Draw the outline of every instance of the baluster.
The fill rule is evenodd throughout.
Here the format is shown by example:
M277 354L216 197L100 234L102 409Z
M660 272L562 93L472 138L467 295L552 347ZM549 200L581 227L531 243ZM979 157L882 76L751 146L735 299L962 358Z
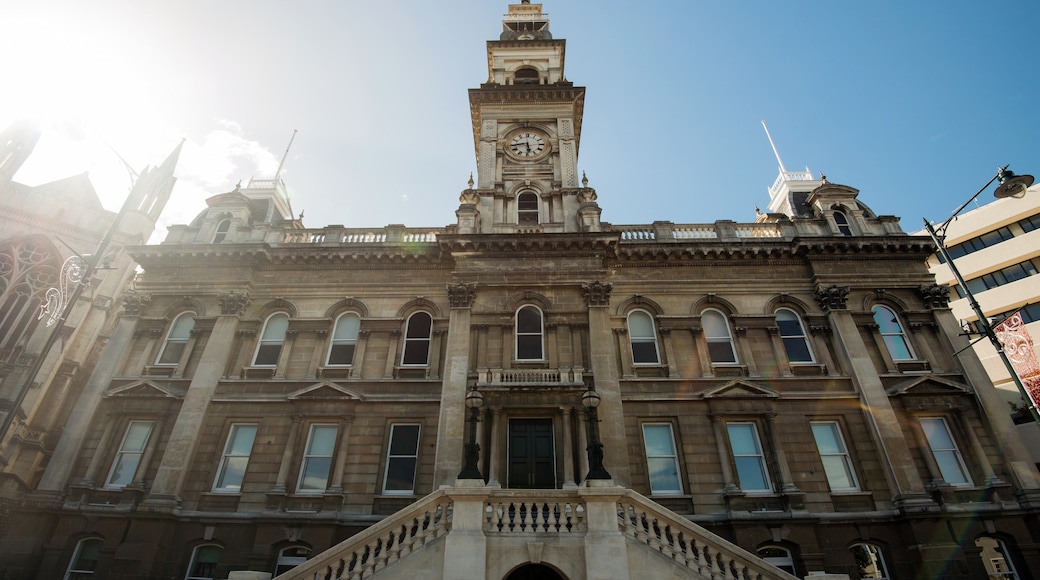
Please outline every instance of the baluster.
M649 522L648 537L650 547L656 551L661 551L662 545L660 537L662 535L656 519Z
M633 506L629 505L623 505L622 510L623 508L624 532L623 532L625 536L631 539L636 539L636 530L634 522L634 515Z
M701 576L705 575L707 562L706 555L706 546L700 541L694 538L694 549L696 553L696 567L697 571Z
M569 502L565 504L564 515L564 525L567 531L570 532L574 531L572 518L573 518L573 505Z
M547 532L550 526L550 509L548 503L543 503L541 511L541 526L543 532Z
M374 571L377 571L385 568L389 556L387 547L386 536L384 536L377 541L375 564Z
M562 518L562 512L560 504L557 502L553 504L552 513L552 526L555 532L559 532L563 525Z
M363 562L362 577L366 578L374 572L376 561L376 547L371 543L365 545L365 549Z
M402 542L405 536L405 532L403 526L395 529L390 532L390 540L391 544L388 553L388 562L395 562L401 558Z
M448 527L448 513L447 506L443 505L437 506L437 514L435 530L433 538L435 539L447 533Z
M505 524L504 520L506 511L503 503L498 503L495 512L496 525L495 530L501 532Z
M422 545L422 526L420 520L417 518L413 518L413 523L410 532L409 554L418 550Z
M746 577L747 566L744 564L735 560L734 560L733 564L734 568L735 576L738 580L745 580L747 576Z
M582 504L578 504L578 505L575 509L576 517L577 521L578 531L586 531L585 513L585 509Z
M530 531L533 524L532 519L532 512L535 508L533 502L530 507L525 503L521 503L521 514L522 518L521 523L521 531Z
M647 531L649 527L645 512L640 512L638 515L638 520L636 526L636 540L641 543L648 544L648 536Z

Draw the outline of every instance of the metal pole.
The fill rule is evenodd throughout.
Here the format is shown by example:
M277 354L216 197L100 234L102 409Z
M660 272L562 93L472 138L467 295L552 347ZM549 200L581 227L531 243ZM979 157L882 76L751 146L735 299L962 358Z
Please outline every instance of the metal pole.
M965 295L977 317L985 335L994 347L1024 400L1034 420L1040 426L1040 414L1035 407L1020 378L1006 354L1002 345L994 332L990 323L958 269L943 243L929 222L924 219L925 228L943 258L949 266L957 282L964 291ZM965 203L945 222L940 226L945 234L945 228L949 223L967 204ZM994 177L983 189L989 186L996 177ZM979 195L981 191L970 199L968 203Z

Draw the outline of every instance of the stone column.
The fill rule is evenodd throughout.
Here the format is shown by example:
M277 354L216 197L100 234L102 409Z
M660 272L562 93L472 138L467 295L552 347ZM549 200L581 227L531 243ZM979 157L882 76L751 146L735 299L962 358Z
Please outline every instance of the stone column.
M78 485L86 487L94 487L96 484L97 474L101 467L101 463L106 454L103 451L111 449L111 441L113 437L117 421L113 413L109 412L103 415L104 429L95 452L91 458L83 478L79 481Z
M152 431L146 443L146 447L130 484L126 487L135 489L144 490L146 486L145 478L164 428L165 422L160 419L153 422Z
M399 344L402 340L402 336L401 330L391 330L387 356L385 365L383 378L393 378L396 365L400 357L399 352Z
M199 441L209 404L231 352L239 316L250 301L246 294L234 292L218 296L221 313L216 320L213 329L175 421L153 484L145 504L175 508L179 506L179 495Z
M332 474L331 481L328 492L335 493L343 493L343 474L347 462L349 437L352 424L352 418L348 417L342 421L342 433L340 437L339 446L335 461L332 466Z
M271 488L270 493L286 493L287 489L286 481L289 469L295 452L296 444L302 424L302 418L299 416L293 416L290 431L286 441L279 469L274 486Z
M501 487L500 471L505 463L502 459L505 457L503 424L504 424L502 409L499 407L495 407L490 410L492 419L491 432L491 436L486 453L488 454L488 473L486 474L489 480L487 485L490 487Z
M147 296L127 292L124 296L124 312L117 325L108 344L101 355L78 400L67 419L60 438L37 488L37 493L59 495L65 487L102 397L121 365L129 349L139 317L150 300ZM101 448L94 453L104 453Z
M600 441L604 446L604 466L620 486L628 486L631 480L626 437L624 431L624 422L614 338L610 323L609 303L612 284L594 282L583 285L584 298L588 307L591 367L595 388L602 400L598 410L601 421L599 429Z
M314 331L315 339L315 343L311 354L311 358L305 373L308 378L317 378L319 367L323 366L327 360L327 355L329 348L329 339L328 341L329 332L326 328Z
M928 496L915 464L907 441L903 435L900 418L891 405L888 395L852 315L845 309L849 287L816 288L815 296L821 308L827 313L830 326L836 334L844 367L847 368L864 404L863 408L890 487L893 491L894 506L901 508L912 508L918 506L929 509L935 505Z
M197 330L193 328L189 333L189 338L181 355L178 361L176 369L172 375L173 378L183 378L187 368L187 364L194 350L199 338L201 331Z
M579 459L578 464L579 472L575 481L584 480L590 469L588 454L586 450L588 446L587 429L587 415L583 409L580 413L579 417L578 440L578 447Z
M574 462L573 451L574 445L572 425L572 409L568 407L561 407L559 414L563 429L563 443L564 481L562 487L564 489L575 489L577 488L574 472Z
M363 365L367 348L367 344L371 331L363 329L359 330L351 371L351 377L361 379L364 367Z
M466 412L465 401L469 366L471 309L476 293L476 284L454 284L447 286L450 306L449 324L445 350L445 368L443 373L434 478L434 489L444 485L451 485L462 467Z
M711 420L716 442L717 452L722 470L724 488L724 492L728 494L739 493L740 489L735 479L731 462L731 455L730 450L727 444L728 436L722 419L719 415L711 414Z
M786 494L800 494L801 492L794 482L788 465L786 459L786 455L782 441L778 434L776 423L776 413L770 413L765 416L770 445L775 456L781 485L781 493Z

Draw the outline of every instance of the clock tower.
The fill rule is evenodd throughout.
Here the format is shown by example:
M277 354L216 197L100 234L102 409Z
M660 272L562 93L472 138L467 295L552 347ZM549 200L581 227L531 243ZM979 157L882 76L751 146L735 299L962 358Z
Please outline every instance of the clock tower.
M577 162L585 89L567 81L564 74L566 40L552 38L547 14L542 12L542 5L525 2L509 5L499 40L487 42L488 80L478 88L469 90L478 179L459 197L462 204L457 212L459 233L539 233L599 231L599 209L595 202L595 194L579 176Z

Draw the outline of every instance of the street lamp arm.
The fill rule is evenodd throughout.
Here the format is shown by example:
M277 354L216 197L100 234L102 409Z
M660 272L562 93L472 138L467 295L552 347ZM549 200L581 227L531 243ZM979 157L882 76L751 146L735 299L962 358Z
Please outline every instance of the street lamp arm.
M981 188L972 196L955 210L950 217L940 224L935 230L937 234L933 232L933 237L937 237L945 239L946 230L950 223L955 220L957 216L995 181L998 179L1002 172L1007 170L1010 165L1006 165L1000 168L996 174ZM927 219L925 222L928 225Z

